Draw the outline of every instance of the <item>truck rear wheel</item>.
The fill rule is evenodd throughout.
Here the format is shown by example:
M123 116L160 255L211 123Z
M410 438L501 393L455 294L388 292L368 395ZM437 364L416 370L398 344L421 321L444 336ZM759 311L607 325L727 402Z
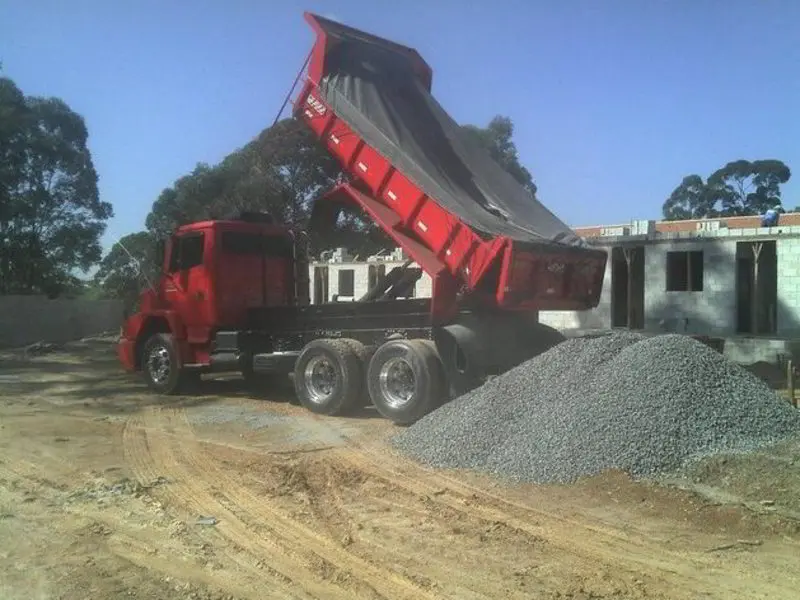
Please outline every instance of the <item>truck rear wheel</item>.
M381 415L399 425L408 425L415 422L438 406L445 398L447 392L443 368L437 352L432 342L425 340L396 339L385 343L378 348L370 361L367 373L367 382L369 393L373 403Z
M143 374L148 387L159 393L168 395L177 394L184 390L192 383L199 379L199 373L191 372L181 368L178 352L173 337L168 334L155 334L144 343L141 362Z
M319 339L311 342L303 349L295 364L294 383L297 398L303 406L312 412L331 416L344 414L357 405L362 395L363 385L363 366L352 346L340 340Z

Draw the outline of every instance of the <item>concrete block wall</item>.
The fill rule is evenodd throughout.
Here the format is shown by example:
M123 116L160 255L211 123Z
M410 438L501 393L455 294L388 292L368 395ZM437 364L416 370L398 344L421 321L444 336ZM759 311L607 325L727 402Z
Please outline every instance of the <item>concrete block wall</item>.
M671 331L692 333L731 334L735 331L736 308L735 303L735 241L721 240L686 240L645 244L645 329L653 331ZM600 302L597 308L590 311L550 311L540 313L540 321L559 329L602 329L611 327L611 298L612 292L610 246L601 246L609 255ZM704 272L703 292L666 292L666 262L667 252L703 250Z
M329 301L337 294L344 298L346 297L339 291L339 273L343 270L354 270L354 289L353 298L357 299L364 295L368 290L368 267L366 264L350 263L342 263L340 264L328 264L329 272Z
M55 343L63 343L110 331L118 332L122 323L124 307L123 302L114 300L50 299L36 296L0 296L0 347L18 347L41 341Z
M800 238L777 239L776 245L778 278L777 287L778 308L777 321L778 336L800 337Z
M387 273L396 267L402 266L404 262L392 261L378 261L374 262L312 263L309 267L309 275L313 300L314 268L320 266L328 267L328 296L327 301L332 301L334 295L340 294L339 289L339 271L344 270L354 270L354 294L352 298L356 300L364 295L369 289L369 266L383 264ZM429 275L423 272L422 277L417 282L415 288L415 296L421 298L430 297L432 292L432 281ZM341 299L347 300L351 298L339 295Z
M645 329L653 331L662 330L683 333L705 333L713 335L730 335L735 333L736 323L736 242L719 239L702 242L680 241L652 244L645 247ZM699 292L666 292L666 252L703 250L703 290Z

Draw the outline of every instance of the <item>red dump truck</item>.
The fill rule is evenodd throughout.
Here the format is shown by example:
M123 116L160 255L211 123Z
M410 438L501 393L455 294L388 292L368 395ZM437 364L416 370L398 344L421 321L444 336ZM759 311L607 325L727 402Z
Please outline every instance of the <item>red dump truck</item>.
M294 117L303 121L349 174L345 181L314 202L309 228L332 226L344 206L358 206L414 261L389 273L358 302L311 304L309 298L309 267L304 236L264 215L244 215L239 219L193 223L178 228L163 247L163 272L157 287L143 292L139 312L126 319L117 352L127 371L141 371L149 387L163 394L179 393L204 373L238 370L249 380L267 382L292 375L299 403L318 414L338 415L370 402L385 417L399 424L411 424L439 405L551 347L563 339L557 331L538 323L539 310L589 310L599 302L607 254L590 247L463 134L431 94L432 70L413 49L308 13L304 16L316 33L299 96L294 101ZM424 299L403 297L424 271L432 280L432 297Z

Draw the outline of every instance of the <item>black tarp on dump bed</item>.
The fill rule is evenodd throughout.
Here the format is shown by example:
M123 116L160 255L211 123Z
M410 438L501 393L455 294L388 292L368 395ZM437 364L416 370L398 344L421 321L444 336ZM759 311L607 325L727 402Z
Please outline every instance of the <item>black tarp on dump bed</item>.
M427 194L478 232L494 236L501 235L527 242L576 246L585 244L571 229L540 203L471 139L467 138L460 128L414 75L408 58L369 40L343 37L326 53L325 74L320 86L324 99L343 120Z

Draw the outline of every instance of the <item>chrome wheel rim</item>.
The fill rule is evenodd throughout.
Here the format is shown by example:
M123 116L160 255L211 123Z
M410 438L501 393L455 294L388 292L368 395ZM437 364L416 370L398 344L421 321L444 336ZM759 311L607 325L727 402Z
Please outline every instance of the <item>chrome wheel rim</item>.
M395 357L386 361L381 367L379 374L379 378L381 393L387 405L394 409L401 409L413 401L416 381L413 370L409 362L403 358Z
M304 381L307 394L310 400L316 404L322 404L329 400L335 391L338 378L333 364L327 357L321 356L315 356L306 365L304 373Z
M171 367L170 362L170 358L168 349L162 346L153 348L149 354L147 362L151 380L158 385L166 383L170 376Z

